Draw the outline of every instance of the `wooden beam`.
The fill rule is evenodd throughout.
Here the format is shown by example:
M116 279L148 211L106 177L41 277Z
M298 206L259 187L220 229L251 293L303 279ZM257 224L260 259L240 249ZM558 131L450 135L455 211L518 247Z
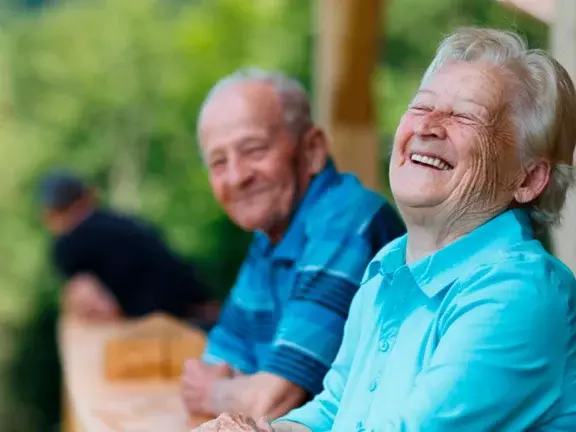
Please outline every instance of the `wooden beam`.
M554 20L551 32L551 50L556 59L566 68L572 79L576 82L576 0L556 0L556 8ZM554 254L564 262L572 271L576 273L576 231L573 226L576 219L576 190L573 188L568 194L563 215L563 225L552 230L551 235L552 246Z
M379 44L381 37L381 11L385 0L319 0L316 19L317 24L315 78L315 103L316 117L326 130L331 141L331 149L337 165L341 170L356 173L365 185L378 190L380 183L380 165L378 135L373 90L373 79L379 56Z
M501 3L515 8L523 12L548 24L552 24L554 18L556 5L555 4L556 0L497 0Z

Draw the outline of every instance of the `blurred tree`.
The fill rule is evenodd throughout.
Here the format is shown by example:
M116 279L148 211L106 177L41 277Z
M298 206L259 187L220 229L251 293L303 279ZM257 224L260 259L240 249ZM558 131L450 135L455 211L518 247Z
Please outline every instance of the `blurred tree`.
M33 308L35 312L25 326L19 327L14 333L14 338L17 342L14 347L14 356L11 365L8 369L6 383L11 391L12 404L9 408L10 420L2 419L4 427L10 427L13 432L51 431L59 423L61 410L61 374L57 343L57 328L58 306L54 292L58 286L55 278L44 279L41 283L43 288L52 288L41 291L34 300Z
M205 2L173 2L149 0L63 1L39 15L18 17L4 34L5 49L2 61L5 67L1 105L3 109L3 143L12 157L1 175L7 186L2 193L28 198L18 217L24 225L29 223L32 207L31 188L39 173L53 165L71 165L99 182L104 197L114 205L129 211L138 211L164 225L170 238L184 253L211 256L223 254L217 235L207 235L207 229L223 217L212 199L195 144L195 116L206 91L220 76L244 65L253 64L285 70L300 76L308 74L308 11L306 7L291 8L286 1L269 0L246 3L232 0ZM21 227L31 237L38 238L38 230ZM282 56L278 56L276 46L283 46ZM14 206L10 206L10 216L14 217ZM35 253L36 261L43 255Z
M127 211L137 211L160 225L177 250L200 263L200 269L218 296L224 296L233 281L249 238L225 218L212 198L195 139L195 118L206 91L219 77L243 66L252 65L283 70L308 81L310 2L281 0L257 0L250 2L234 0L192 1L147 0L73 0L52 2L39 13L26 13L14 8L2 15L4 24L0 32L0 147L4 156L0 164L0 258L0 315L14 328L11 339L18 339L8 384L16 401L10 404L10 411L31 412L25 427L9 418L0 418L4 430L49 430L58 416L55 383L58 379L54 333L56 313L54 281L46 277L46 235L41 228L34 199L34 185L42 171L55 165L73 167L95 181L101 190L103 200ZM12 0L0 2L4 9ZM7 336L0 343L7 344Z

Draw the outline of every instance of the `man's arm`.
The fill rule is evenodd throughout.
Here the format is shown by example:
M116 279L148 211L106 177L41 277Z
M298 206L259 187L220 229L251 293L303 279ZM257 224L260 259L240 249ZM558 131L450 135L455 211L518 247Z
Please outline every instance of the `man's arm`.
M340 236L335 233L330 236L311 240L304 252L298 265L295 284L290 298L284 310L282 319L278 327L278 331L262 371L285 380L295 385L308 394L314 395L320 393L323 387L322 382L340 348L345 323L348 316L351 302L358 289L364 271L369 262L372 252L367 242L360 236ZM291 399L298 404L284 405L281 396L262 391L261 399L269 401L278 400L277 404L286 407L281 414L299 406L304 399ZM267 415L278 412L275 405L269 402L268 411L260 414ZM286 394L285 398L292 398L295 390Z
M200 363L196 364L192 363L184 372L182 379L182 392L187 409L192 413L201 413L217 415L224 411L219 407L228 407L230 403L230 398L215 397L218 387L229 385L228 380L235 377L242 378L244 374L251 374L256 371L257 365L255 354L255 347L251 339L252 329L252 319L250 310L246 308L246 302L252 298L251 272L253 271L252 261L246 260L241 269L235 284L223 307L217 325L209 332L207 344ZM209 372L216 370L214 366L226 363L232 370L227 378Z
M362 294L360 290L354 298L350 310L350 316L345 325L343 341L333 364L323 382L324 390L310 402L300 408L291 410L301 404L295 402L295 395L302 394L302 388L297 392L286 392L286 388L277 383L287 380L272 374L259 373L254 375L219 381L215 394L214 403L218 413L227 412L243 412L255 418L265 416L273 419L290 411L289 414L274 424L275 430L282 431L281 426L294 428L284 430L293 432L309 430L318 431L330 430L338 409L351 367L360 333L362 318ZM273 384L269 387L262 387L268 383ZM266 375L266 380L261 379Z
M306 397L306 392L300 387L281 377L264 372L259 372L252 375L238 376L234 378L219 380L215 386L212 401L213 412L218 414L226 412L241 413L247 414L254 418L267 417L273 419L290 411L293 407L301 405Z
M323 382L323 391L305 405L290 412L273 423L274 430L282 431L281 426L293 428L285 430L297 432L310 430L315 432L331 430L344 392L355 355L358 342L361 337L361 330L363 319L365 289L361 289L356 294L351 304L349 317L345 324L343 340L337 355Z
M413 390L395 414L382 420L380 431L450 431L454 430L487 431L517 431L530 429L557 401L562 389L564 364L570 342L567 303L558 292L563 282L551 280L556 274L545 275L536 271L543 264L527 265L523 272L511 271L502 264L480 270L481 278L470 282L448 307L445 318L441 324L442 330L439 344L430 363L416 379ZM574 282L566 280L566 290L574 290Z
M356 347L361 335L362 313L363 309L362 290L355 297L351 305L350 316L345 325L343 343L333 364L324 381L324 391L302 407L292 411L286 416L277 420L269 427L260 429L278 432L323 432L331 429L336 416L356 351ZM221 392L218 396L221 410L229 412L240 411L254 419L260 418L260 415L249 412L250 404L250 395L241 392L241 388L247 388L246 381L237 378L222 381ZM206 424L207 430L221 419L229 417L231 414L222 414L219 418ZM236 396L240 400L233 400Z
M239 412L250 412L254 417L265 416L274 418L300 406L308 394L318 394L322 389L322 382L340 347L345 322L348 315L351 301L357 291L363 274L373 254L370 237L374 233L367 227L373 224L362 221L353 224L342 223L335 228L334 224L317 224L308 228L308 242L296 267L297 273L290 297L282 312L282 319L264 364L259 372L253 376L237 381L219 383L219 394L229 396L220 398L217 413L226 411ZM364 209L361 216L367 216Z
M211 330L209 334L206 348L202 358L204 362L209 364L228 363L234 370L236 375L253 372L256 367L256 361L253 347L249 339L249 320L247 316L247 312L238 303L234 297L235 293L233 291L223 306L217 325Z
M223 385L226 389L233 380L243 378L243 374L253 372L256 368L256 362L249 338L249 321L245 311L235 300L234 291L228 299L218 324L209 334L207 347L201 360L193 360L187 361L181 379L183 400L188 411L193 414L205 414L218 415L231 406L229 402L235 400L233 393L221 393ZM232 412L239 412L234 409Z
M261 370L256 374L233 379L221 380L215 387L213 405L215 414L226 412L245 412L256 418L262 416L276 418L301 405L309 394L317 394L323 389L322 382L340 347L344 327L352 299L356 293L364 271L371 257L372 252L368 243L362 236L333 232L311 239L299 262L295 284L279 325L275 340L270 348L267 360Z

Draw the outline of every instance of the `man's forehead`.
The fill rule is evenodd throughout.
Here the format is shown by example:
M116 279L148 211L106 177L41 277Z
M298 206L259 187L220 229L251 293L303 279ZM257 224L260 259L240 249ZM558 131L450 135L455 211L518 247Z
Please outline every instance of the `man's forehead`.
M264 121L272 121L274 117L281 115L281 108L278 97L271 85L261 82L251 82L249 81L230 84L216 92L204 107L200 117L200 126L208 124L230 121L236 122L244 120L245 121L257 120Z
M231 145L236 145L248 141L258 139L268 139L277 129L283 125L283 119L278 97L271 86L261 83L250 83L234 84L219 91L206 105L200 117L198 126L199 130L200 146L205 153L211 153Z

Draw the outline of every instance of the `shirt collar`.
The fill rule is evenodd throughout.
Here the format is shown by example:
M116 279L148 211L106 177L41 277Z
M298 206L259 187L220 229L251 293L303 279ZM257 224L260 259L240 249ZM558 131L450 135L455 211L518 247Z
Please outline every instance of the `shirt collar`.
M301 254L305 241L305 223L310 209L318 200L321 195L329 188L338 183L341 177L335 166L333 161L329 159L324 169L313 178L304 196L296 207L290 225L278 244L274 246L263 232L259 231L255 233L255 245L258 254L264 257L270 257L274 260L280 260L295 261Z
M523 241L534 239L533 232L529 216L525 210L514 209L506 211L492 219L468 234L427 257L411 263L407 266L419 287L430 298L434 297L464 273L486 262L488 257L493 260L495 255L505 248ZM404 236L397 244L381 261L381 273L388 278L399 268L406 265L405 259L407 236Z

